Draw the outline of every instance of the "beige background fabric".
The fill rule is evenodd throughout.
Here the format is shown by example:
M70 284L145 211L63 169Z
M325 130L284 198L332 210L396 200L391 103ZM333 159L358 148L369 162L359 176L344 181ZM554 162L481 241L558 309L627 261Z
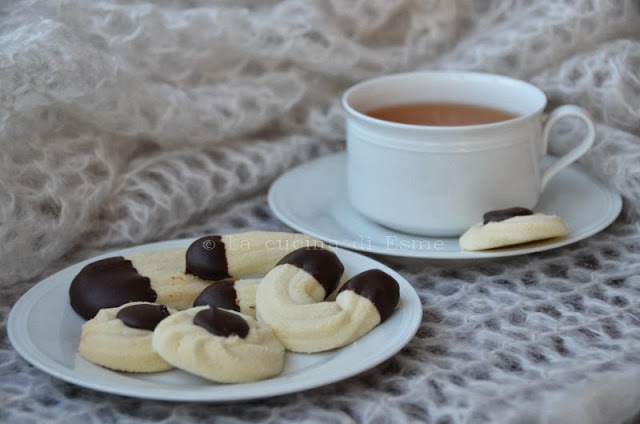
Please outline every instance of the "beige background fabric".
M444 1L431 0L231 1L85 2L30 0L2 4L0 11L0 233L0 422L199 422L214 415L224 422L297 422L302 419L331 422L582 422L605 423L622 422L637 412L640 388L631 376L640 374L640 230L637 223L640 189L640 8L638 1ZM551 107L572 102L589 110L597 122L598 138L592 151L581 161L589 173L623 195L626 207L617 222L603 233L577 244L549 252L483 263L390 263L411 281L423 300L425 318L416 338L397 356L369 372L330 387L262 402L227 405L176 405L101 395L56 380L29 366L11 348L6 336L6 320L12 304L34 283L69 264L109 250L159 240L258 229L287 229L274 218L264 198L271 181L295 165L344 148L344 113L338 101L342 92L355 82L378 75L421 69L478 70L509 75L535 83L549 96ZM583 128L567 121L553 130L552 154L566 151Z

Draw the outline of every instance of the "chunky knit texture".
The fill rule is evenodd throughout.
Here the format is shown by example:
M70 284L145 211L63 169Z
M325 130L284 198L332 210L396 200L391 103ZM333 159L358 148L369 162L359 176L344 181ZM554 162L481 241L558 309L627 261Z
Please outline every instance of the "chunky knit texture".
M0 5L0 400L0 423L82 422L197 423L216 416L221 422L400 422L632 423L640 404L640 183L640 4L634 0L502 1L405 0L251 1L159 1L155 2L27 0ZM550 97L550 107L572 102L588 109L597 121L598 140L582 162L592 174L625 197L624 213L611 227L588 240L549 252L488 262L388 262L411 281L424 303L424 319L417 335L401 353L367 373L327 387L264 401L222 405L193 405L134 400L85 390L47 376L18 357L6 338L6 319L13 303L40 279L76 261L115 248L171 238L260 229L285 230L266 206L265 193L273 179L296 164L344 148L344 114L338 101L342 92L355 82L378 75L418 69L449 69L497 72L534 82ZM554 128L551 153L563 153L584 129L570 120Z

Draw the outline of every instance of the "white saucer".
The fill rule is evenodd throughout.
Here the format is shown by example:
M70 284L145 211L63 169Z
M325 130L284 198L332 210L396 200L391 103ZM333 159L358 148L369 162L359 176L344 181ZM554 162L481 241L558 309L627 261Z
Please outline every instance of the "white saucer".
M621 195L612 192L580 170L577 166L566 167L550 181L535 209L536 212L558 215L564 219L569 229L568 237L482 252L469 252L461 250L457 238L434 238L405 234L379 225L357 213L348 202L346 190L346 153L342 152L320 158L297 167L278 178L270 188L268 199L270 207L278 218L293 229L316 237L332 245L365 252L393 256L436 259L466 259L491 258L518 255L547 250L573 243L586 238L602 230L615 220L622 207ZM553 158L547 157L543 159L543 165Z
M336 253L345 266L345 276L350 277L365 270L377 268L391 275L399 283L400 299L398 307L387 320L350 345L327 352L312 354L287 353L284 371L280 375L266 380L239 384L216 384L179 370L148 374L111 371L88 362L77 351L83 320L72 309L69 303L69 286L75 275L88 263L106 257L128 255L137 251L189 246L193 240L182 239L157 243L116 251L75 264L39 282L20 298L10 312L7 325L8 337L16 351L30 363L53 376L77 385L105 392L140 398L179 401L223 402L263 398L300 391L343 380L373 367L394 355L412 339L420 324L422 316L422 304L416 292L406 279L388 267L370 258L351 251L336 249Z

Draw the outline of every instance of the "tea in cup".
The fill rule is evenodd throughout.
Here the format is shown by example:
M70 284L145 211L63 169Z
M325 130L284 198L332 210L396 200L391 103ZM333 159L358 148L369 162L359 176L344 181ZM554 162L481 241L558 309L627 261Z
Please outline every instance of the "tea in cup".
M344 92L342 103L347 112L347 190L350 203L361 214L380 224L398 231L426 236L458 236L478 221L486 211L517 206L533 209L546 185L557 172L574 162L590 148L595 138L594 123L586 110L574 105L559 106L544 119L543 112L548 101L541 90L526 82L494 74L444 71L396 74L363 81ZM543 170L539 165L547 150L549 130L558 120L567 117L581 118L587 128L586 135L574 148Z

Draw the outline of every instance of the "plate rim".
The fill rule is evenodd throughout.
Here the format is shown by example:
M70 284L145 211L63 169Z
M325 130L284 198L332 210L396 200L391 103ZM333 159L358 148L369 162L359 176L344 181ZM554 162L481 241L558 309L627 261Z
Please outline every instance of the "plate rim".
M358 253L337 247L331 247L343 261L363 261L392 275L398 282L404 308L400 309L408 322L400 321L406 326L405 330L400 332L396 343L389 346L383 346L377 355L348 367L342 367L342 373L321 373L305 382L286 380L278 383L277 377L260 381L230 385L218 384L213 383L210 387L223 388L223 390L203 390L201 385L194 389L181 389L170 391L166 388L152 388L140 391L140 387L124 386L111 382L105 385L98 380L94 380L65 367L49 357L28 337L27 324L36 303L52 290L68 290L69 281L60 280L66 274L72 272L76 273L85 265L101 258L116 255L125 255L142 250L149 250L173 247L187 247L195 238L186 238L152 243L107 252L71 265L41 280L22 295L10 310L7 322L7 332L9 341L16 352L30 364L51 376L69 383L101 392L135 398L168 401L213 402L240 401L267 398L305 391L344 380L371 369L398 353L412 340L422 321L422 302L412 285L398 272L374 259ZM367 335L357 341L336 351L350 347L365 339ZM314 369L325 365L324 361ZM234 386L235 390L224 390ZM104 369L108 372L118 372Z
M589 174L580 169L575 163L568 167L573 170L599 188L610 201L606 204L607 208L601 220L597 222L588 230L573 237L569 236L555 241L522 248L509 248L502 250L495 250L478 252L461 250L453 251L394 249L374 246L368 247L364 244L361 248L354 245L353 241L335 240L290 218L284 209L278 205L276 198L287 179L309 167L319 166L324 161L328 162L340 160L348 154L344 151L324 155L303 163L281 174L271 185L269 189L267 199L269 206L278 219L286 225L295 230L317 238L333 246L349 250L392 257L437 260L470 260L502 258L546 251L572 244L590 237L606 228L615 221L621 212L623 204L621 195L610 190L598 181L594 180ZM435 237L434 240L446 239L453 240L458 238L442 237ZM405 234L390 229L386 229L396 235L403 235Z

